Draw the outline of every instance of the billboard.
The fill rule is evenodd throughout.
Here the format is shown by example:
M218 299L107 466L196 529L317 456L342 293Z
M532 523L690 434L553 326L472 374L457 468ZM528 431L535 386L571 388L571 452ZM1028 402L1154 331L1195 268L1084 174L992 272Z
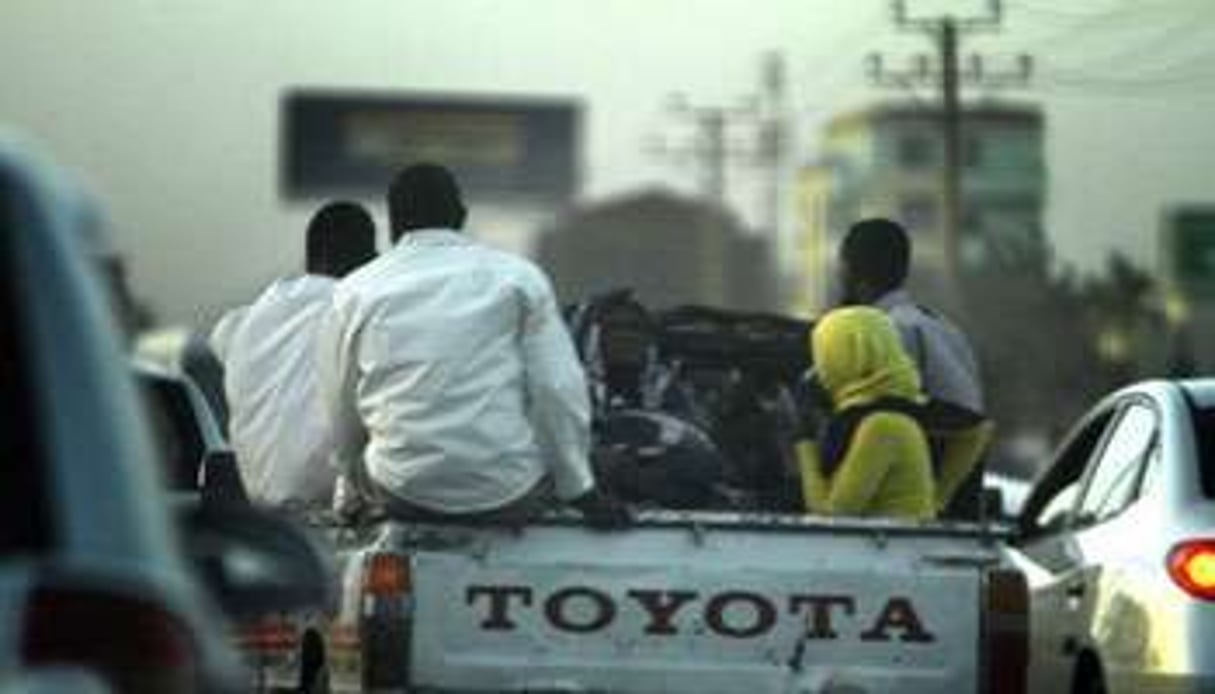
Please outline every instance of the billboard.
M575 100L506 98L394 93L373 93L324 90L296 90L285 94L280 103L281 193L288 198L346 195L379 197L395 173L406 164L422 161L438 162L452 169L470 196L508 201L563 202L577 193L580 175L581 104Z

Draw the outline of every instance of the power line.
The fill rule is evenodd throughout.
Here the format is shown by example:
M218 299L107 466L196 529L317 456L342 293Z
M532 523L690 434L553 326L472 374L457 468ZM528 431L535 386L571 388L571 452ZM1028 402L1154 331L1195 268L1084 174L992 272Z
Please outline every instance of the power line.
M1204 90L1208 88L1215 88L1215 74L1206 81L1200 82L1155 85L1108 82L1091 79L1073 79L1059 76L1039 79L1036 86L1041 91L1049 93L1078 94L1100 97L1148 98L1158 98L1165 96L1174 99L1189 97L1196 99L1210 99L1215 97Z
M1174 0L1173 7L1161 7L1166 3L1157 3L1137 1L1118 4L1094 10L1078 10L1073 5L1064 10L1057 4L1050 4L1028 0L1009 0L1008 5L1020 14L1034 15L1085 23L1105 23L1138 22L1149 16L1156 14L1155 10L1167 10L1171 15L1175 14L1176 6L1188 4ZM1209 0L1192 0L1190 10L1196 11L1209 6Z
M1215 17L1215 4L1207 0L1170 0L1166 2L1141 2L1115 4L1094 10L1064 9L1029 0L1008 0L1020 12L1049 18L1047 26L1059 29L1024 45L1028 48L1039 47L1046 56L1039 64L1037 85L1043 92L1125 97L1173 96L1210 86L1215 77L1214 23L1203 20Z
M1206 47L1215 39L1215 23L1199 21L1203 15L1215 20L1215 4L1207 0L1201 0L1187 8L1180 8L1175 1L1166 13L1158 13L1151 10L1167 9L1158 4L1142 2L1129 6L1120 6L1093 13L1078 13L1051 8L1046 14L1056 18L1065 17L1065 21L1052 21L1048 26L1059 29L1025 44L1027 50L1041 49L1059 60L1064 56L1079 52L1084 54L1074 62L1082 62L1085 68L1102 69L1124 69L1128 60L1139 64L1176 51L1180 47L1199 45ZM1032 12L1037 7L1022 0L1015 6ZM1101 55L1097 61L1092 60L1095 52ZM1188 9L1178 13L1176 9Z

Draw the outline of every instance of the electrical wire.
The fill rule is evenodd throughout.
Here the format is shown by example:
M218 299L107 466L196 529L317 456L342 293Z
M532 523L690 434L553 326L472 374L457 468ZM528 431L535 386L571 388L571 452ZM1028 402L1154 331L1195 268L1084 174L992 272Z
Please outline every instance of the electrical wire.
M1039 59L1035 88L1045 92L1074 93L1124 97L1177 96L1215 85L1215 22L1204 20L1215 20L1215 4L1209 0L1182 0L1121 2L1090 11L1066 10L1031 0L1010 0L1010 18L1022 12L1033 17L1048 18L1035 24L1053 30L1025 47L1046 56Z
M1170 10L1185 9L1182 13L1172 11L1165 15L1149 10L1161 8L1161 4L1139 2L1130 7L1120 6L1084 15L1063 13L1072 18L1066 21L1051 21L1045 25L1053 31L1025 45L1026 49L1034 51L1043 50L1061 56L1081 50L1086 67L1101 69L1120 69L1129 60L1142 61L1185 45L1199 42L1209 44L1214 35L1203 27L1215 25L1199 21L1204 14L1215 20L1215 4L1206 0L1186 6L1172 0ZM1024 9L1034 7L1022 0L1016 6ZM1096 51L1101 57L1099 68L1093 57ZM1017 17L1011 11L1009 17Z

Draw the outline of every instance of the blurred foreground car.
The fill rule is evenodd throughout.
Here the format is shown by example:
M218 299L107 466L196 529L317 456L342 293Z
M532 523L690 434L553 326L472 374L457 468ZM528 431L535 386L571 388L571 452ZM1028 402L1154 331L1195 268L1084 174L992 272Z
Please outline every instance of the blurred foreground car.
M1215 379L1186 381L1149 381L1120 390L1101 401L1074 427L1031 492L1022 515L1016 556L1031 585L1031 687L1032 692L1215 692L1215 484Z
M238 692L242 670L211 607L214 600L234 611L254 601L268 608L294 608L318 594L323 578L310 547L286 525L252 511L220 513L222 504L200 504L173 521L160 486L151 442L97 273L80 249L80 239L97 220L93 208L63 176L20 145L0 140L0 308L6 324L0 332L0 627L0 683L34 691L52 691L66 681L79 691L136 692Z
M175 505L187 515L201 505L233 532L250 532L244 527L251 509L236 463L236 459L220 429L210 402L186 373L141 360L133 367L159 447L169 495ZM236 623L237 640L252 671L253 691L297 691L307 693L329 691L329 674L321 654L319 636L295 625L316 623L328 605L325 593L307 582L303 586L277 585L275 591L292 590L298 594L292 602L300 607L287 619L275 605L283 604L283 594L265 596L245 590L216 597ZM319 564L326 565L319 542L314 549Z

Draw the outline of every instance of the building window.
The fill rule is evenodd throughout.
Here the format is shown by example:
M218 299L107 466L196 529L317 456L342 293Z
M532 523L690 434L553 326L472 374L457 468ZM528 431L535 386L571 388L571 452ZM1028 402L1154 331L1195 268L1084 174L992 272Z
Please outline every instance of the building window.
M915 195L903 199L900 204L899 215L902 222L909 230L914 231L929 229L934 229L937 225L937 200L931 196Z
M901 167L912 170L921 170L931 166L934 158L934 143L930 138L918 135L905 135L898 140L898 160Z

